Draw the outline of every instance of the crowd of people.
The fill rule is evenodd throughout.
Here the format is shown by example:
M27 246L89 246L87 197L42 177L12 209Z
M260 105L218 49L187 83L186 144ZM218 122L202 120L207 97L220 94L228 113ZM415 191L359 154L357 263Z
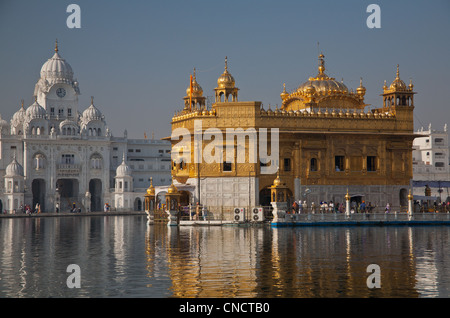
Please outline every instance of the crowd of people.
M334 203L333 201L322 201L318 204L312 201L309 207L306 201L294 201L291 209L288 213L296 214L309 213L345 213L346 209L346 203L344 202L339 203L339 202ZM366 205L365 201L360 202L352 201L350 204L350 213L372 213L377 206L369 202ZM388 202L385 209L386 214L390 212L390 206Z

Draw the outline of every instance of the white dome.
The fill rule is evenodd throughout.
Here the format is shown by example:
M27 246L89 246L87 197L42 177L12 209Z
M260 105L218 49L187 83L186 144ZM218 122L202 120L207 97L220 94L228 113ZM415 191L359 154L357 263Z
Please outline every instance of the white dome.
M37 103L37 100L35 100L35 101L32 105L28 107L26 111L26 115L28 119L41 118L45 118L46 116L46 111L42 106Z
M126 164L125 159L124 157L121 165L118 166L116 170L116 177L132 176L131 175L132 171L130 167Z
M47 60L42 67L40 72L41 78L60 79L66 79L72 81L73 79L73 71L69 63L66 62L58 53L58 47L56 41L55 52L52 58Z
M9 127L9 124L6 120L2 119L1 114L0 115L0 128L5 127Z
M17 161L15 157L14 157L12 162L6 167L6 177L19 176L23 176L24 174L22 165L20 165Z
M92 103L83 113L83 117L85 122L88 122L94 120L102 120L102 114Z
M19 123L24 121L25 120L26 112L22 104L22 107L13 115L12 120L13 125L15 125Z

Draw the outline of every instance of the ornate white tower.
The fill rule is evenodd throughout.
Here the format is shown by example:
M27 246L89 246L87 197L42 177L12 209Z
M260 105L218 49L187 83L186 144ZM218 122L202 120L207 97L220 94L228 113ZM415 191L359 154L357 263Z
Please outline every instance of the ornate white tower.
M37 103L45 109L50 119L55 127L59 126L59 122L66 119L77 121L78 117L78 96L80 93L77 80L73 78L73 72L71 66L59 55L58 43L56 40L55 47L55 54L43 64L40 73L40 78L35 86L35 90L34 94L37 98Z
M4 207L10 214L14 211L18 211L19 208L24 205L24 173L23 168L17 161L15 155L14 156L12 162L7 166L5 171L6 173L4 178L6 206Z

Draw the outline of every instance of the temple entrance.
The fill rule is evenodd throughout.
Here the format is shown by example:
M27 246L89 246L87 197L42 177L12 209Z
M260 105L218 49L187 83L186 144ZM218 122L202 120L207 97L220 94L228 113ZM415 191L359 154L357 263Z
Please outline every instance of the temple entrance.
M39 203L41 213L42 212L45 211L45 191L46 187L45 180L43 179L34 179L32 182L32 191L33 201L31 209L34 210Z
M71 198L78 197L79 193L78 188L79 190L78 181L79 180L73 179L58 179L56 183L57 190L59 193L61 198Z
M91 195L91 211L101 211L103 210L102 203L102 183L100 179L91 179L89 183L89 191Z
M399 193L399 198L400 206L402 207L406 207L408 204L408 200L407 195L408 197L408 193L407 189L403 188L402 188Z
M181 196L180 197L180 201L179 201L181 206L188 206L190 202L190 192L186 191L180 191Z

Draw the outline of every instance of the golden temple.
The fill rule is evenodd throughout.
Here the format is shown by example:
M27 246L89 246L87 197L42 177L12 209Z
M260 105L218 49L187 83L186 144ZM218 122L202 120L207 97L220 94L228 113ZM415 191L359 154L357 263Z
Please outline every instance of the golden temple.
M407 86L400 77L398 64L395 78L389 87L384 83L382 97L382 107L369 109L364 101L366 90L362 83L355 91L348 89L346 85L325 74L325 57L320 53L317 76L308 79L292 92L287 92L284 84L281 95L281 107L274 110L264 108L261 101L238 101L238 89L234 78L229 71L226 57L224 72L218 77L214 102L209 109L195 73L184 98L184 108L172 117L172 132L178 128L187 129L191 134L189 160L180 160L173 155L172 174L178 185L192 185L196 191L187 191L184 197L185 203L199 201L209 209L226 217L234 207L252 207L270 205L270 187L276 177L276 172L269 174L261 173L262 163L258 159L255 163L249 159L250 138L245 138L243 144L234 139L232 160L224 160L220 162L195 162L196 141L194 137L197 122L201 120L201 133L213 130L225 133L228 128L258 131L262 128L279 130L279 157L277 161L280 176L288 188L290 200L313 202L328 201L343 202L348 188L353 201L364 200L376 205L406 206L412 173L412 144L415 137L413 130L414 93L412 82ZM211 150L212 138L203 138L201 150ZM237 160L237 151L245 147L245 162ZM172 138L172 153L176 147L179 141ZM230 141L224 139L222 144L230 146Z

